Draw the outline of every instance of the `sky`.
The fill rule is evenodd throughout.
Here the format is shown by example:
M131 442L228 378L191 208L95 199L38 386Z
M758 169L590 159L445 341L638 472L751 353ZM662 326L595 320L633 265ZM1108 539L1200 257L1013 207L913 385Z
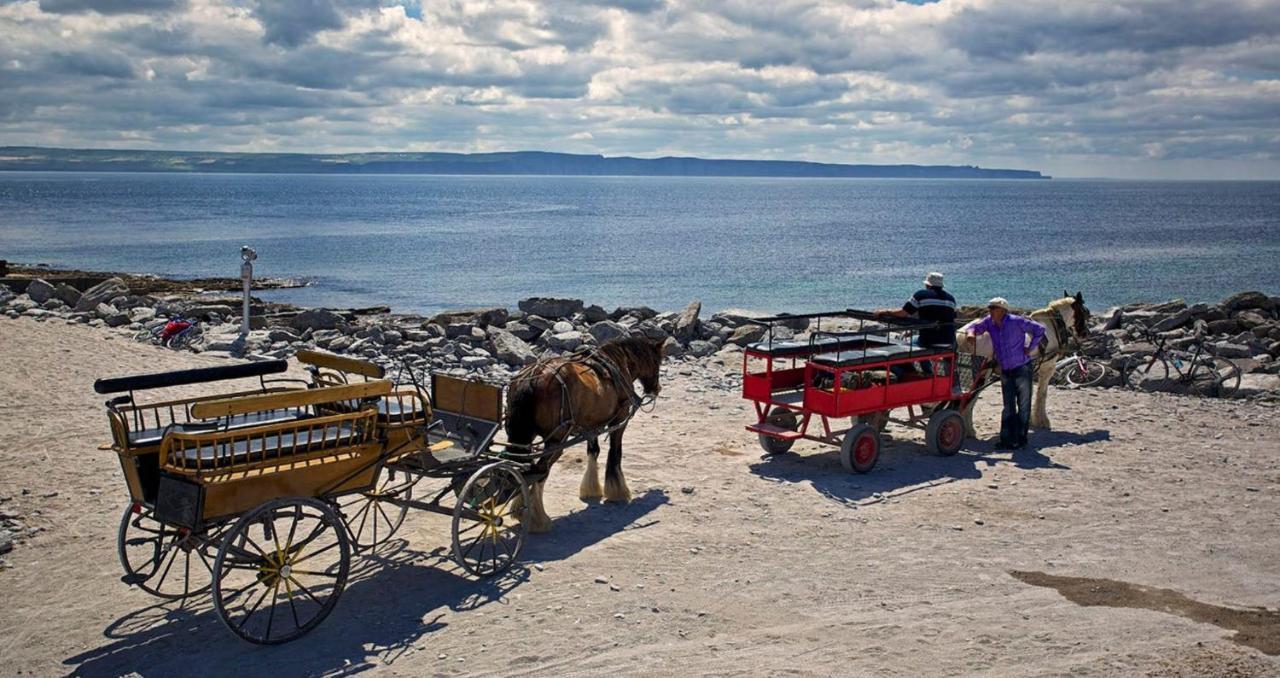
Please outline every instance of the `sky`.
M909 3L896 0L435 0L0 0L0 145L290 152L537 150L649 157L672 155L886 164L958 164L1035 169L1060 177L1280 179L1280 0L945 0Z

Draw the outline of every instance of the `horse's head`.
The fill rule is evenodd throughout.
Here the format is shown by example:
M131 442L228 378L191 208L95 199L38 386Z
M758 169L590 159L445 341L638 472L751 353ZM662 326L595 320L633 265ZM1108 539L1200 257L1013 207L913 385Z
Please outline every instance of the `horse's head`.
M664 340L657 340L642 336L630 336L609 341L601 346L602 351L627 371L632 379L640 381L646 396L655 396L661 391L660 378L660 369L663 358L663 350Z
M1068 323L1073 333L1080 339L1086 338L1089 334L1088 324L1091 315L1088 309L1084 304L1082 292L1078 291L1075 295L1071 295L1064 290L1064 299L1070 299L1069 309L1071 318L1064 318Z

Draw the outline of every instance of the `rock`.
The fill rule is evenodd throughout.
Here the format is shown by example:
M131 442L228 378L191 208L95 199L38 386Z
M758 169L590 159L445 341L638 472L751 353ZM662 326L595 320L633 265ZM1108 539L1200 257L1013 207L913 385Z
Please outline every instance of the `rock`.
M581 333L576 331L570 331L566 332L553 334L546 338L547 345L553 348L567 351L571 351L581 346L583 342L583 338Z
M805 318L799 318L795 319L782 321L780 324L795 331L803 331L809 328L809 319ZM784 313L783 316L788 315Z
M42 304L55 297L55 287L46 281L39 279L34 279L27 286L26 293L32 300L38 304Z
M340 329L345 330L347 326L345 319L340 315L326 309L307 309L293 317L289 322L290 327L299 330L327 330Z
M69 306L74 307L78 303L82 296L81 292L74 287L65 283L59 283L55 288L55 296Z
M575 329L573 323L566 321L558 321L552 325L551 332L554 334L559 334L572 331Z
M523 341L530 341L535 339L544 331L539 329L532 327L522 322L513 322L506 323L505 330Z
M352 337L343 335L336 338L329 342L327 347L330 351L337 352L343 352L347 350L356 343L356 339Z
M457 322L445 326L446 333L445 337L452 338L456 338L464 336L470 337L473 329L478 329L477 326L468 322Z
M286 330L277 328L268 331L268 338L272 343L279 342L287 342L292 343L300 340L300 337Z
M584 308L582 312L584 319L587 323L597 323L609 319L609 314L600 306L594 304Z
M19 295L9 302L9 308L14 311L21 313L32 309L39 308L38 304L25 295Z
M1231 334L1237 332L1241 326L1235 319L1227 318L1222 319L1209 321L1207 324L1207 331L1212 335Z
M698 300L694 300L681 312L675 320L672 336L685 343L698 337L699 317L702 303Z
M716 347L710 342L699 340L689 342L687 351L689 355L699 358L712 355L716 351Z
M99 304L92 310L95 316L101 319L105 319L109 317L114 316L120 313L118 309L109 304L103 303L104 304Z
M1235 320L1242 326L1247 329L1251 329L1268 324L1271 321L1260 313L1250 310L1235 313Z
M1249 346L1245 345L1226 342L1219 342L1213 345L1213 353L1221 357L1228 358L1248 358L1252 356L1254 352Z
M607 320L602 320L590 326L588 330L589 334L599 343L604 343L608 341L626 336L628 332L626 328L615 322Z
M1274 374L1253 373L1242 375L1237 395L1245 397L1275 392L1280 392L1280 375Z
M474 324L486 327L494 325L501 326L507 322L509 314L508 309L497 307L490 308L450 311L438 314L428 321L446 328L449 324L465 323L463 324Z
M552 319L564 319L582 311L584 307L583 301L574 299L534 297L518 301L518 308L525 313Z
M609 314L609 319L617 321L628 316L635 318L637 322L651 319L657 316L658 312L651 308L644 306L635 306L633 307L619 307Z
M663 355L667 357L681 357L685 352L685 348L681 343L672 337L668 337L663 344Z
M738 346L744 346L761 340L768 331L764 326L751 324L743 326L736 329L730 337L728 342Z
M112 277L84 291L74 307L75 311L80 312L93 310L99 305L117 297L128 294L128 286L119 278Z
M131 309L128 313L128 317L131 322L135 322L146 323L156 318L156 309L143 306L139 306Z
M491 326L488 331L490 345L493 353L499 360L508 365L519 367L536 361L536 353L526 342L509 331Z
M476 356L474 355L461 358L461 364L465 367L471 369L476 369L485 367L493 363L493 359L486 356Z
M1184 308L1175 314L1164 318L1150 327L1153 332L1164 332L1179 328L1191 321L1192 317L1190 309Z
M541 332L550 331L554 323L551 321L538 315L529 314L524 318L523 322L527 325Z
M1235 294L1227 298L1222 302L1222 306L1229 312L1240 310L1253 309L1271 310L1275 308L1274 302L1266 295L1261 292L1255 291L1247 291Z
M652 320L646 320L638 322L630 331L634 334L637 334L653 340L665 340L669 335Z
M734 310L727 310L716 314L711 318L729 328L736 328L749 323L751 317L745 313Z

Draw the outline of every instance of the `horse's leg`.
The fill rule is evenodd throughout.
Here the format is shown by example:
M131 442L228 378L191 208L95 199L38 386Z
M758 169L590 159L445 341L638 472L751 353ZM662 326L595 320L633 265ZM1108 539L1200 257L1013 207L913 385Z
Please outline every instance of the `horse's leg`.
M610 433L610 445L606 465L605 496L606 500L611 502L626 503L630 501L631 494L624 477L621 466L622 456L622 438L625 431L625 425Z
M537 533L545 533L551 530L552 522L544 507L543 500L543 495L546 479L544 479L531 483L531 501L529 527L530 532Z
M600 499L603 495L603 490L600 484L597 461L600 448L598 437L593 437L587 441L587 455L586 468L580 486L579 496L581 500Z
M1035 373L1036 385L1036 391L1029 425L1034 428L1048 430L1050 429L1050 421L1048 417L1046 405L1048 388L1054 369L1054 363L1046 359Z

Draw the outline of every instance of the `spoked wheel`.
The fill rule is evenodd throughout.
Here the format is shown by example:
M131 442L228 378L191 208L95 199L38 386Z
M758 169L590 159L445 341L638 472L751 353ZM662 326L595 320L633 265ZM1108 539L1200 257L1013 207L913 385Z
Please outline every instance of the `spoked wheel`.
M504 571L514 563L523 547L528 530L526 515L529 499L528 485L521 474L508 463L498 462L481 468L469 478L460 493L453 513L452 530L453 555L458 565L474 576L485 577Z
M1126 387L1132 389L1140 389L1144 383L1153 381L1157 383L1165 382L1169 377L1169 365L1164 359L1154 356L1132 356L1125 362L1122 376Z
M283 498L261 505L239 519L223 540L215 563L213 589L215 609L226 626L241 638L256 644L280 644L296 639L313 629L331 613L344 588L349 571L350 547L346 529L336 511L318 500L309 498Z
M1107 367L1102 363L1094 360L1080 359L1072 362L1064 369L1067 384L1077 387L1093 386L1102 382L1106 376Z
M931 414L927 425L925 438L928 448L933 452L942 456L951 456L957 453L963 446L965 438L965 428L963 416L957 411L952 409L939 409Z
M401 526L408 512L408 505L392 503L389 499L394 498L407 500L412 498L413 482L407 474L384 468L373 490L364 493L349 495L339 500L339 510L349 531L350 540L357 551L371 548L389 539Z
M783 407L774 407L766 417L765 423L792 431L798 430L799 425L799 419L796 413ZM788 452L794 444L794 440L783 439L760 433L758 436L760 445L767 455L776 455Z
M841 463L848 472L867 473L874 467L879 457L881 445L879 432L870 424L863 423L855 426L845 434L841 447Z
M206 592L210 586L213 558L206 551L209 547L207 542L189 531L159 522L153 516L151 510L138 503L132 503L126 507L119 526L117 544L118 557L125 573L121 580L159 598L178 599Z
M1241 370L1232 362L1225 358L1214 356L1202 356L1188 369L1187 380L1190 392L1205 397L1228 397L1234 394L1238 388L1241 380Z

